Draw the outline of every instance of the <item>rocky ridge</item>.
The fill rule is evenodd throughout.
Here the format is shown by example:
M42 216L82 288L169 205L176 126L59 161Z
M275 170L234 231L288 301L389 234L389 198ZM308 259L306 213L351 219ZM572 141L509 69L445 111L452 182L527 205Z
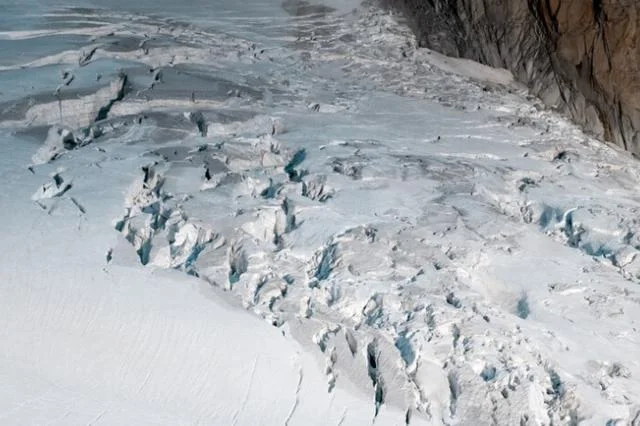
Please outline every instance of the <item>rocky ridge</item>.
M640 4L629 0L595 0L591 2L579 0L482 0L391 0L392 5L401 9L411 22L419 44L452 56L469 58L491 66L506 68L549 106L564 112L588 131L635 154L640 152L640 63L638 59L640 35L638 31Z

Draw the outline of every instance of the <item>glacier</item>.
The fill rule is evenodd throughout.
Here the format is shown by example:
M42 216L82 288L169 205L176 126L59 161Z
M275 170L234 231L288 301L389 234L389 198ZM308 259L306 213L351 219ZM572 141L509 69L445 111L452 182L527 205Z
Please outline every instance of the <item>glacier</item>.
M51 424L378 425L604 425L640 424L639 337L640 270L639 165L635 157L591 137L527 93L508 73L420 48L402 18L372 2L193 1L186 5L164 1L29 1L18 4L2 0L0 23L0 160L3 254L0 258L0 423L15 425Z

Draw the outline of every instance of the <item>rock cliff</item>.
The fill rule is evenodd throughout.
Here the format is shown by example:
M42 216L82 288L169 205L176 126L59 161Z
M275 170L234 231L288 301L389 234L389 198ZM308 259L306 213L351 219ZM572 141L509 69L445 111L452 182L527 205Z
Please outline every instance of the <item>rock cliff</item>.
M403 11L412 24L421 46L428 47L446 54L473 59L491 66L507 68L536 95L549 105L567 113L587 130L636 154L640 153L640 3L633 0L393 0L392 4Z

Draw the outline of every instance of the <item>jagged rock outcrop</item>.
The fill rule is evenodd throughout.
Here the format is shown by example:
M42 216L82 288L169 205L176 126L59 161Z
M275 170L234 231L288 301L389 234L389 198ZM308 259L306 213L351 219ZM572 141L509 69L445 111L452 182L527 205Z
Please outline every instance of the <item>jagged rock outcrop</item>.
M391 0L392 4L402 9L413 25L420 44L449 55L473 59L491 66L507 68L547 104L567 113L587 130L632 152L640 155L640 3L635 0Z

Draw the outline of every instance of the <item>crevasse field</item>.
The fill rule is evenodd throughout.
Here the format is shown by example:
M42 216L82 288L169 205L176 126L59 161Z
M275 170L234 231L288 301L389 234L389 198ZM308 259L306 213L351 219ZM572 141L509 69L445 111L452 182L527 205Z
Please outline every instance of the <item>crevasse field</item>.
M309 3L294 0L124 1L0 1L0 392L0 425L640 425L640 163L631 156L597 142L526 94L506 73L418 48L400 16L356 0Z

